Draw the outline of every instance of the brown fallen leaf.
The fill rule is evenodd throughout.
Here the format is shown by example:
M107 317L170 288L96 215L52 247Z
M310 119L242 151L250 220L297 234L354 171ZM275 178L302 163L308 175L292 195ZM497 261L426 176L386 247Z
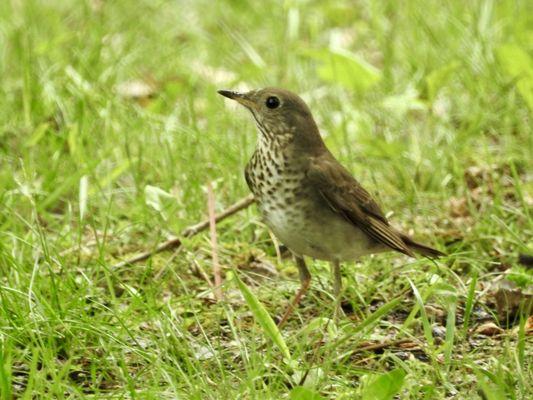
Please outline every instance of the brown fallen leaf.
M403 343L401 343L397 346L402 349L420 349L420 348L419 344L413 341L407 341Z
M467 167L464 173L464 178L468 188L473 189L483 186L488 186L491 191L495 180L497 180L505 186L512 185L512 180L504 180L501 178L510 176L511 174L510 166L504 163L502 164L478 165Z
M409 348L417 348L418 346L416 343L409 339L403 339L399 340L394 340L381 342L373 341L367 341L361 342L357 348L353 350L354 353L358 352L362 352L369 351L378 352L384 349L389 348L400 348L404 349Z
M478 187L487 182L490 178L491 166L479 166L475 165L466 168L464 174L464 178L466 182L468 188L473 189Z
M432 318L438 321L444 321L446 314L445 310L444 310L439 306L435 304L427 304L426 306L425 304L426 315L427 313L428 317Z
M451 197L448 202L448 206L450 211L450 216L453 218L457 218L466 217L470 215L468 208L468 203L466 197Z
M526 336L533 336L533 315L531 316L529 316L525 323L524 331ZM514 327L512 332L516 335L518 334L520 329L520 325L518 325Z
M526 335L530 336L533 335L533 316L530 316L526 322L525 329L525 331Z
M492 322L488 322L479 326L475 329L474 333L485 336L494 336L500 334L504 332L504 330L496 325L496 324Z
M500 321L503 321L515 318L522 307L527 316L530 313L533 307L533 294L524 289L519 288L516 283L507 279L503 279L495 282L495 288L490 292L493 296Z

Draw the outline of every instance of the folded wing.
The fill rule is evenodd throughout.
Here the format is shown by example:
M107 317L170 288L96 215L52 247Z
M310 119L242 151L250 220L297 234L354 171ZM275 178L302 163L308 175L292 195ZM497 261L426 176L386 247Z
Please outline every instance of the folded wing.
M311 186L316 188L331 208L356 226L376 241L387 246L392 249L410 256L414 258L414 253L406 244L399 233L392 228L379 207L370 195L333 156L327 153L312 161L307 174Z

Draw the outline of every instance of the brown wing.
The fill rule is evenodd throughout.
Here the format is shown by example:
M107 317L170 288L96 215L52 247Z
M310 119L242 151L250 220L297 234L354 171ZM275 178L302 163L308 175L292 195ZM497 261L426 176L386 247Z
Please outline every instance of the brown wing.
M335 160L331 154L326 153L311 162L307 175L311 186L316 187L320 194L327 202L333 210L341 215L375 240L395 250L414 257L413 253L406 245L398 233L391 227L377 204L370 195L351 175L342 165Z

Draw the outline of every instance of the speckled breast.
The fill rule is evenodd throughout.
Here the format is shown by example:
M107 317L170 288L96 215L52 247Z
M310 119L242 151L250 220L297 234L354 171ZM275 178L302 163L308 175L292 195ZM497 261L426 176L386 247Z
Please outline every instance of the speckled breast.
M290 167L289 162L280 150L258 148L247 165L245 171L245 176L249 187L256 199L260 211L266 224L283 243L289 246L296 236L300 236L304 227L306 207L304 203L302 181L304 177L304 173Z

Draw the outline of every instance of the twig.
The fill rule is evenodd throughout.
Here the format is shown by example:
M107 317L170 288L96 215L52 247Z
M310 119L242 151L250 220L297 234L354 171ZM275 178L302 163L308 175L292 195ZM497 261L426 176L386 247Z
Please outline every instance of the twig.
M351 353L355 353L367 351L375 351L390 347L394 347L403 344L407 343L411 343L414 342L410 339L402 339L400 340L396 340L369 344L353 349Z
M127 265L143 261L158 253L179 247L182 245L182 239L191 237L203 231L209 227L209 220L205 220L194 225L188 227L183 230L180 236L175 236L157 245L154 249L142 252L126 260L119 262L113 266L114 269L123 267ZM219 222L247 207L252 204L254 200L252 195L250 195L238 201L223 211L219 214L215 216L215 222Z
M215 286L214 291L215 299L218 301L222 300L222 291L221 289L222 281L218 256L217 247L217 237L215 215L215 198L213 190L211 183L208 183L207 186L208 208L208 216L210 232L210 237L211 251L214 281Z
M203 270L199 264L197 260L193 260L193 261L190 266L191 272L196 276L201 279L205 280L210 287L212 288L215 286L209 277Z

